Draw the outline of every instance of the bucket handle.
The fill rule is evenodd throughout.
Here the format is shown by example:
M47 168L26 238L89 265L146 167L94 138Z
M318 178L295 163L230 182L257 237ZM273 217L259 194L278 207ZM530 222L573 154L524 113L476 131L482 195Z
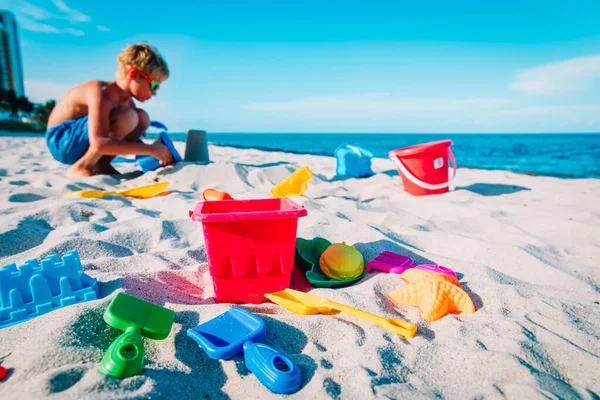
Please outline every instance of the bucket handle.
M389 155L392 161L394 161L399 169L409 181L422 188L428 190L436 190L443 189L450 186L450 185L456 176L457 165L453 154L450 148L448 148L448 152L449 158L452 162L453 172L452 177L447 183L435 184L430 184L422 181L415 176L407 169L399 158L392 151Z
M357 148L351 145L347 145L346 147L350 149L357 154L359 158L362 158L362 154L360 150Z

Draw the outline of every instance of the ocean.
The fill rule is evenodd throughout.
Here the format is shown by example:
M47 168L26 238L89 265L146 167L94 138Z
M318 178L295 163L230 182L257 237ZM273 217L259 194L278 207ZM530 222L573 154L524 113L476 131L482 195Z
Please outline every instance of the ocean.
M283 151L293 153L305 153L318 155L333 156L334 150L340 145L351 144L358 145L372 152L375 157L387 158L388 151L408 146L438 140L449 139L453 141L452 149L459 167L482 169L507 170L520 173L567 178L593 178L600 179L600 134L354 134L340 134L242 133L212 133L208 132L209 143L243 148L252 148L270 151ZM172 140L185 141L187 133L170 133Z

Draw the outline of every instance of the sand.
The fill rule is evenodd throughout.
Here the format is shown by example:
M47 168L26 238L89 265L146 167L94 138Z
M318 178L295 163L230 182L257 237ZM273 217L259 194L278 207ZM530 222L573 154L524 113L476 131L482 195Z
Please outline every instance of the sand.
M600 386L600 180L569 180L521 175L508 172L460 169L452 192L444 195L416 198L403 192L394 164L385 159L374 159L375 176L365 179L336 179L334 158L211 146L209 165L180 164L140 175L133 164L119 164L126 177L99 176L79 181L64 178L66 168L51 158L41 138L2 136L0 142L0 266L77 249L87 273L102 282L101 299L61 309L0 331L0 357L10 353L1 365L11 370L8 378L0 384L0 399L64 398L68 399L201 398L261 399L276 398L247 371L240 356L228 361L210 360L186 334L186 330L229 310L231 305L214 303L201 225L187 217L207 187L225 190L238 199L268 197L270 188L300 165L308 165L316 175L304 196L293 199L307 208L309 215L299 220L298 237L309 238L319 236L356 245L368 261L385 249L409 255L419 263L436 263L454 269L479 310L473 315L449 315L431 324L421 320L418 308L393 304L385 295L406 283L398 276L371 272L357 285L337 290L315 288L312 292L382 316L409 320L420 327L416 338L407 340L352 316L297 316L270 303L240 306L265 318L268 333L263 342L288 354L304 372L303 388L289 398L310 399L430 398L599 399ZM102 314L113 297L120 290L175 310L177 318L169 337L163 341L146 341L147 363L142 375L121 381L98 373L98 361L119 332L103 323ZM157 181L170 181L170 195L143 200L110 197L105 199L63 199L64 192L90 188L107 189L139 186ZM293 272L293 286L304 290L308 287L298 272Z

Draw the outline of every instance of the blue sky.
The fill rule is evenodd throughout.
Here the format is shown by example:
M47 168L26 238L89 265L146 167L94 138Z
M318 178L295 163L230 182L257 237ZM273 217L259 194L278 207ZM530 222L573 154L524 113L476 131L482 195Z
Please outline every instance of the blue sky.
M141 106L175 132L196 128L217 132L600 132L600 1L447 1L425 2L382 1L184 1L0 0L0 7L15 12L20 25L27 96L35 100L58 97L71 85L91 79L113 80L116 54L127 44L145 40L159 48L171 68L171 77L161 88L159 95Z

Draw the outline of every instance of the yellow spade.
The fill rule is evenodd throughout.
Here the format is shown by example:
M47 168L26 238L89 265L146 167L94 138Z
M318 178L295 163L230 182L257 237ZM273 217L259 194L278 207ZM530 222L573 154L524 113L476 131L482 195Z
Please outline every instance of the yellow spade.
M343 312L368 321L374 323L382 328L407 338L414 338L418 326L402 320L390 318L385 318L368 313L364 311L353 308L349 306L331 301L325 298L291 289L285 289L285 290L264 295L268 299L291 312L302 315L319 314L331 314L337 312Z
M308 167L302 166L282 181L273 187L270 191L274 198L285 198L295 196L301 196L306 190L308 186L307 182L313 177L313 174Z
M124 197L130 197L142 199L153 197L165 190L169 183L170 182L164 182L133 188L129 188L116 191L86 190L70 192L64 195L63 198L97 198L101 199L112 195L116 195Z

